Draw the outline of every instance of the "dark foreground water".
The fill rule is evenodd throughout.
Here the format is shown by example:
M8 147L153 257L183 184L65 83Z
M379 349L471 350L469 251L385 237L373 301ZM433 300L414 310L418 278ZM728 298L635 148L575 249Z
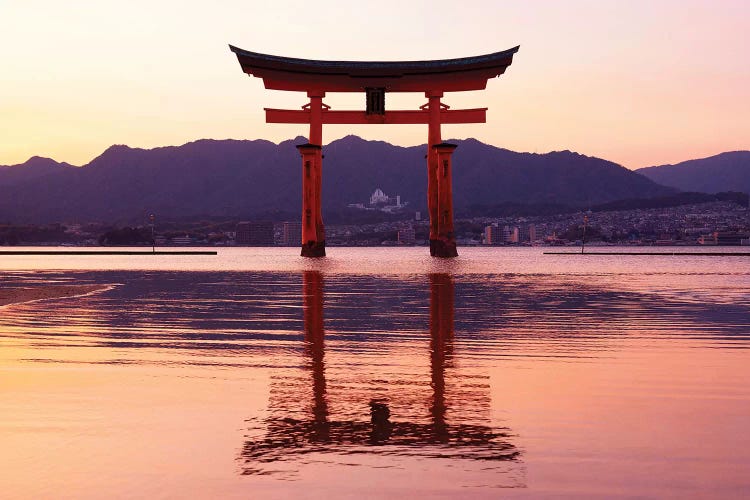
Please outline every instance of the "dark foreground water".
M0 307L0 498L200 498L609 497L744 498L750 489L750 258L545 256L540 249L463 249L457 261L435 261L416 249L329 249L330 258L313 262L298 258L294 249L225 249L216 257L1 257L0 288L30 287L48 284L107 284L94 294Z

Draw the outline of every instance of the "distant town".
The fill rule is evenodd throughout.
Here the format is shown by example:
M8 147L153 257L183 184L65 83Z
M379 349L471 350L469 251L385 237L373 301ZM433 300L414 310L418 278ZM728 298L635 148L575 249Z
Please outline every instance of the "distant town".
M456 234L458 243L463 246L525 245L530 246L580 245L584 242L589 245L750 245L750 208L734 201L713 201L672 207L600 211L584 211L552 215L456 218ZM300 246L301 222L286 220L197 220L176 222L155 217L154 225L147 219L143 224L122 227L98 223L60 223L44 225L24 225L0 224L0 245L54 245L87 246L148 245L169 246ZM397 195L392 197L377 188L367 203L349 205L348 210L381 212L397 219L373 223L332 224L326 226L327 246L419 246L428 244L429 222L421 211L409 210L409 203Z

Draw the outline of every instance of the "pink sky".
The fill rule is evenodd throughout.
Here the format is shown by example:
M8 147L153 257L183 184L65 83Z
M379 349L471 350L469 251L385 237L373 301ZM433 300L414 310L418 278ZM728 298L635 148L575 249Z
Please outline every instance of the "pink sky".
M482 92L448 94L444 101L454 107L489 107L487 124L445 126L444 137L470 137L513 150L539 152L567 149L612 160L631 168L674 162L750 147L750 2L742 0L704 1L623 1L593 0L514 2L492 1L385 1L362 3L340 0L311 2L284 0L190 2L186 1L72 2L7 0L1 3L0 58L0 164L21 163L34 154L82 165L114 143L140 147L175 145L202 138L268 139L276 142L306 133L305 126L264 124L263 106L295 109L306 101L301 94L264 90L260 80L244 76L227 43L260 52L306 58L368 60L431 59L471 56L522 45L511 67ZM425 143L426 126L364 126L329 126L323 131L325 143L350 133L403 145ZM418 107L426 100L419 94L388 95L388 109ZM337 109L362 108L364 96L330 94L325 101Z

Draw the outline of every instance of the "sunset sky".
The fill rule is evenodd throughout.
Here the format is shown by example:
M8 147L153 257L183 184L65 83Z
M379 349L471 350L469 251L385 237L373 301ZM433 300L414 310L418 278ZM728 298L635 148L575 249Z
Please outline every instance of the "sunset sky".
M512 150L538 152L566 149L609 159L633 168L681 161L750 147L750 3L746 0L697 1L693 0L646 1L588 0L513 2L497 1L397 1L357 2L338 0L311 2L293 0L255 1L98 1L0 0L0 165L21 163L34 154L83 165L114 143L146 148L183 143L202 138L267 139L276 142L308 133L303 125L264 124L263 107L296 109L307 101L302 94L264 90L261 79L244 76L227 44L258 52L314 59L380 60L438 59L476 55L522 46L506 74L489 82L486 91L448 94L443 101L455 108L489 106L486 124L444 126L444 138L472 137ZM404 146L426 142L426 125L370 126L326 126L324 143L351 133ZM388 95L387 109L413 109L426 102L423 94ZM363 108L364 96L331 94L324 101L338 110Z

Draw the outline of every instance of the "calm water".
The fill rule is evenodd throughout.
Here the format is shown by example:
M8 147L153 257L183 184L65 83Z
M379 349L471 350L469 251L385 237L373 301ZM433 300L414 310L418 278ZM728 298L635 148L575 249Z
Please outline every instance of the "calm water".
M47 284L104 284L106 288L93 294L0 307L0 498L201 497L239 498L568 497L744 498L750 491L750 257L543 256L541 249L466 249L454 262L429 259L426 248L330 249L327 260L299 259L296 249L220 249L216 257L0 257L0 287L29 287Z

